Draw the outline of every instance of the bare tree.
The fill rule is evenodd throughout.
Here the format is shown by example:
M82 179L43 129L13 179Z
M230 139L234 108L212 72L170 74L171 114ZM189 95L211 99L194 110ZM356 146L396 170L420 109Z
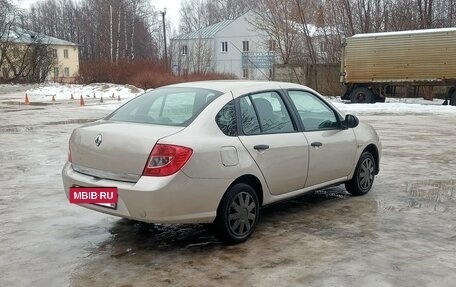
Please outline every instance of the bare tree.
M12 4L9 0L0 0L0 67L3 67L3 63L5 62L6 58L5 59L6 52L11 44L12 39L11 38L11 34L14 27L18 24L18 20L19 14L17 7Z
M100 0L96 1L84 0L47 0L33 4L28 14L29 21L25 21L25 26L31 30L80 44L80 55L82 60L99 59L117 61L121 58L126 58L130 60L134 58L153 58L157 56L157 25L155 9L151 6L147 0ZM112 44L111 41L111 30L112 32Z
M0 0L0 70L1 74L0 76L1 82L24 81L32 81L37 82L43 80L43 75L47 74L53 62L46 44L42 43L43 37L40 35L31 34L19 27L21 15L19 9L8 0Z
M212 52L214 48L212 39L194 38L196 39L175 39L172 41L171 48L173 52L171 54L175 55L175 59L173 59L173 63L174 63L178 66L179 70L174 72L183 75L190 73L201 73L203 74L215 71L214 70L214 64L212 56Z
M237 18L246 13L250 9L249 5L249 1L245 0L185 0L181 2L180 13L180 25L179 29L181 34L189 33L222 21L225 20L232 20Z
M245 0L208 0L206 4L209 21L210 24L216 23L224 20L228 20L235 19L246 13L249 9L249 1Z
M255 3L255 7L251 10L255 18L251 20L251 24L268 35L269 40L275 42L282 63L289 63L293 54L294 48L298 41L296 31L298 31L300 24L293 19L293 10L295 6L293 2L289 0L280 0L276 1L272 0L260 0Z
M417 0L417 4L419 13L420 24L420 28L424 29L425 28L431 28L433 24L433 7L434 1L432 0Z
M51 68L55 64L55 60L51 52L52 52L46 37L43 35L30 32L14 26L10 31L8 38L10 42L5 48L2 48L2 64L3 78L3 82L15 82L19 81L34 82L40 82L44 81Z
M210 25L207 8L207 2L204 0L188 0L181 2L180 13L180 24L179 31L183 34L198 30L205 27Z

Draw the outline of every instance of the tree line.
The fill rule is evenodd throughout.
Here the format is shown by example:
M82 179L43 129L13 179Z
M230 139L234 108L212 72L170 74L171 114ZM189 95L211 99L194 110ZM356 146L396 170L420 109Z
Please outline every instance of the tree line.
M221 21L236 18L249 11L253 14L252 25L266 34L276 43L276 51L280 62L289 63L335 63L339 61L342 38L362 33L396 31L416 29L451 27L456 26L456 0L258 0L254 1L242 0L182 0L180 8L180 23L177 31L170 30L170 21L166 22L169 37L194 31ZM163 60L163 28L159 13L149 0L46 0L33 3L30 8L24 11L13 4L13 0L0 0L0 50L5 55L5 49L10 46L7 36L13 28L18 27L73 42L79 44L80 58L83 63L88 61L116 63L133 62L143 59L156 62ZM0 65L7 60L0 55Z
M341 41L343 37L348 37L361 33L384 32L434 28L452 27L456 26L456 0L258 0L254 1L240 0L184 0L181 5L180 12L180 32L185 33L199 29L225 19L233 19L248 11L252 11L255 16L252 21L252 25L263 31L277 43L277 51L281 62L290 63L310 62L315 63L337 63L340 59ZM316 37L315 33L315 28L319 30ZM317 36L319 41L314 40Z
M82 60L105 60L116 61L120 59L155 58L159 49L158 20L156 10L145 0L99 0L95 1L87 0L76 1L72 0L46 0L39 2L35 2L25 14L21 24L28 29L79 44L80 48L80 56Z

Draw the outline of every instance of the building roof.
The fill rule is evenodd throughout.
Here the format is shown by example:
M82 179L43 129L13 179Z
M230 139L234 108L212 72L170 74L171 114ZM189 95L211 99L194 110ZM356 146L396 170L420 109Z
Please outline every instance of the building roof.
M454 32L456 31L456 27L452 27L448 28L443 28L429 29L413 30L397 31L387 32L371 33L357 34L351 37L354 38L374 37L383 36L388 36L409 35L420 34L435 33L439 33L439 32L443 33Z
M235 20L225 20L214 24L186 34L180 35L179 35L173 39L177 40L200 39L207 39L214 38L216 34L234 21Z
M78 44L74 43L64 40L49 36L39 33L23 29L17 28L10 31L7 40L5 36L0 40L0 42L9 41L16 43L28 44L39 43L49 45L72 46L78 46Z

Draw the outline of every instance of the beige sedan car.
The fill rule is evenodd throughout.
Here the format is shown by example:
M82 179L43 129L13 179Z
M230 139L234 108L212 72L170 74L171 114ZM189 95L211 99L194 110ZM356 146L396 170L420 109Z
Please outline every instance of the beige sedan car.
M148 92L131 100L105 118L73 130L70 140L69 159L62 171L65 191L69 197L70 187L117 187L118 193L117 203L109 205L80 204L86 208L121 217L150 223L214 223L218 234L225 241L235 243L244 241L253 233L258 221L260 207L327 186L344 183L349 193L360 196L369 192L378 173L381 150L380 140L375 130L352 115L344 115L314 90L301 85L277 82L243 81L206 81L171 85Z

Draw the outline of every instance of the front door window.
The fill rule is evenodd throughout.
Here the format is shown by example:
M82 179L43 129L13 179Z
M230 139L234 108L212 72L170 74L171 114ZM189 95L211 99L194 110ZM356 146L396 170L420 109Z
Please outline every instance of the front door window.
M298 111L301 121L304 127L305 131L313 131L333 129L340 127L339 123L333 110L316 96L312 94L305 91L289 91L289 95Z

